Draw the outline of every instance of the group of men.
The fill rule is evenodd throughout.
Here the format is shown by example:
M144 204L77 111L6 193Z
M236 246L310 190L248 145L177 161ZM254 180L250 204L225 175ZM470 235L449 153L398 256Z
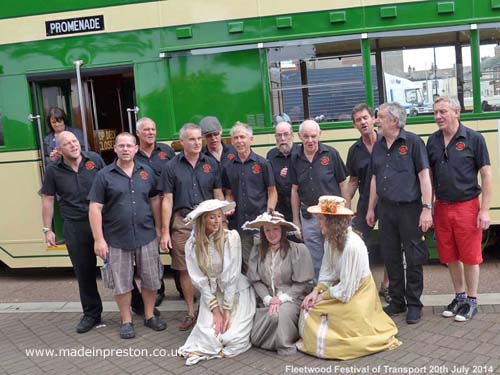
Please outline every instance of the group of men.
M192 229L182 219L203 200L215 198L236 201L236 210L228 213L228 226L239 231L242 241L243 269L255 240L254 235L242 231L241 226L263 212L277 209L301 228L301 236L311 253L317 280L323 255L323 241L316 218L307 213L307 207L316 204L321 195L344 196L349 206L356 190L360 192L354 226L367 242L377 218L379 222L379 241L389 280L391 302L384 309L389 316L407 311L407 323L417 323L421 317L423 281L423 266L429 255L422 236L434 223L440 260L448 265L457 296L442 314L460 321L471 319L477 311L476 301L481 255L481 234L489 225L489 203L491 192L491 175L489 158L483 136L459 123L460 107L455 99L440 98L434 103L435 118L439 130L430 137L426 146L418 136L405 130L406 112L397 102L380 105L377 119L364 103L353 108L353 124L362 137L350 147L346 166L337 150L320 142L321 130L316 121L306 120L299 127L300 144L295 144L292 125L282 121L275 126L276 147L264 158L252 151L253 133L251 126L238 122L230 130L231 145L222 142L222 126L216 117L205 117L199 124L185 124L179 132L182 151L176 155L170 147L156 142L156 126L150 118L143 118L136 123L139 146L131 133L117 135L114 149L118 159L108 166L94 152L83 152L73 133L63 132L57 138L62 157L47 167L42 191L44 232L48 245L56 244L52 226L54 196L58 196L64 223L64 236L78 281L84 314L76 332L86 332L101 322L102 305L95 281L96 254L110 263L114 281L114 293L122 318L121 338L135 337L130 310L135 264L141 280L144 324L156 331L166 329L166 323L155 314L155 299L162 284L162 270L158 249L171 253L173 269L179 272L180 284L187 307L187 314L179 329L188 330L195 324L194 290L186 268L184 246ZM479 172L481 176L482 190L476 179Z

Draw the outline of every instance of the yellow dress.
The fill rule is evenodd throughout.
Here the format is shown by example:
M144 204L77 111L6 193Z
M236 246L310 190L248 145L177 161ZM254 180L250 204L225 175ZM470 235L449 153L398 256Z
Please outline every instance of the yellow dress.
M320 358L346 360L357 358L385 350L389 350L399 347L402 343L395 337L398 332L396 325L392 320L382 309L375 284L369 268L367 249L363 241L354 232L350 231L343 252L331 252L328 243L325 243L325 252L319 278L319 283L316 289L324 292L323 300L307 311L302 309L299 321L299 333L301 338L296 345L300 351Z

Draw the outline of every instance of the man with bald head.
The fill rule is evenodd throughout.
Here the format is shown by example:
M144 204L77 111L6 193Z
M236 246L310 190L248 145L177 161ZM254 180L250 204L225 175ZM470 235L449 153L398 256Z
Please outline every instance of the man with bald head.
M57 137L58 150L62 157L47 166L41 191L42 195L42 207L43 231L47 246L56 246L55 234L52 228L55 197L57 193L61 214L64 220L63 232L69 256L73 266L78 283L81 302L84 314L76 328L77 333L85 333L101 322L102 305L96 282L96 257L94 251L94 242L89 223L88 215L89 205L87 199L87 195L99 170L105 166L104 162L98 154L88 151L82 153L80 144L73 132L63 131Z
M299 137L303 143L291 157L290 178L292 184L291 191L291 198L293 217L293 222L302 228L302 237L312 256L315 274L315 281L317 281L323 256L323 239L316 216L307 213L307 207L317 204L319 197L323 195L347 196L347 184L346 180L347 170L337 150L319 142L321 131L318 123L312 120L306 120L299 126Z
M290 198L291 192L291 184L288 171L290 167L291 156L293 152L298 146L294 145L293 140L294 136L293 129L291 124L283 121L278 123L275 128L276 147L272 149L268 152L266 157L270 162L272 166L278 195L278 200L276 210L283 214L288 221L292 221L293 217Z

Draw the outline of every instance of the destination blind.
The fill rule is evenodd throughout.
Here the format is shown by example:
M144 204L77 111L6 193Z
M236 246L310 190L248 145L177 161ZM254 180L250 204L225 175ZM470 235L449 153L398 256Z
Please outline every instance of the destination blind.
M98 16L84 17L53 21L45 21L46 30L46 34L48 37L53 36L77 33L100 31L104 30L104 17L101 15Z

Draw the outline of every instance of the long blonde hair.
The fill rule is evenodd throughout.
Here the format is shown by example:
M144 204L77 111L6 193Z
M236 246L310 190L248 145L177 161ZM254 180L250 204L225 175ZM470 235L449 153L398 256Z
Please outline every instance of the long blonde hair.
M209 239L206 233L206 220L208 216L212 211L205 213L201 215L196 219L194 228L195 234L195 251L197 262L202 272L205 274L207 273L206 268L208 261L208 249ZM224 259L224 252L225 232L224 227L221 223L219 230L214 234L214 242L215 248L222 260Z
M333 215L326 215L325 214L328 228L327 234L326 232L325 237L329 244L331 252L332 251L336 250L343 253L347 237L348 232L347 230L351 224L352 218L351 216L345 215L331 216Z

